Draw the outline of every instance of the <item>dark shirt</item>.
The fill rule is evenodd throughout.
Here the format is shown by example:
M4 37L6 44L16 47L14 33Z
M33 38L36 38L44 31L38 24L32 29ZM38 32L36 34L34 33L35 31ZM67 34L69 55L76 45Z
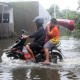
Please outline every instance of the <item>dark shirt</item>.
M43 27L41 27L37 29L37 31L30 35L29 38L34 38L34 39L33 43L37 43L42 46L44 45L45 41L45 37L46 33Z

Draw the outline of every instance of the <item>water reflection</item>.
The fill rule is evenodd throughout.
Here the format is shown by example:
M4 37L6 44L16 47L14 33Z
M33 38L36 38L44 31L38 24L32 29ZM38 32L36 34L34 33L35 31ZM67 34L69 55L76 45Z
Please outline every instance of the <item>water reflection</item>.
M58 74L58 70L42 69L35 69L37 68L31 69L21 68L19 69L14 69L10 71L9 72L9 68L8 70L0 71L0 80L59 80L60 78L60 74Z
M31 68L33 69L29 68L28 69L26 68L20 68L18 69L14 69L10 71L9 69L0 70L0 80L79 80L79 77L74 74L73 72L65 70L58 70L54 69L56 70L52 69L45 69Z
M9 70L4 69L0 69L0 80L13 80L12 76L12 72Z
M58 70L45 69L32 69L31 78L33 80L59 80L60 79L60 75L58 74Z
M30 79L31 77L31 69L27 69L26 72L26 77L28 80L32 80Z
M20 68L22 69L14 69L12 72L13 76L13 80L26 80L26 69L24 68Z
M63 80L78 80L79 79L74 73L70 71L61 70L59 71L60 77L60 79Z

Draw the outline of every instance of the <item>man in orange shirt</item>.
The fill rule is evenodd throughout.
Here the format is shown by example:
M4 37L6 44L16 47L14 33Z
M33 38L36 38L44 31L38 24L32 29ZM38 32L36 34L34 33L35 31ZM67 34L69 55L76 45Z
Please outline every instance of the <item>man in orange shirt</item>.
M50 64L49 59L49 51L51 48L52 47L59 43L60 39L59 32L59 30L56 24L57 24L57 20L54 18L53 17L50 21L50 22L47 23L46 28L47 32L47 36L49 40L45 43L44 48L45 53L46 57L46 60L42 63L46 64Z

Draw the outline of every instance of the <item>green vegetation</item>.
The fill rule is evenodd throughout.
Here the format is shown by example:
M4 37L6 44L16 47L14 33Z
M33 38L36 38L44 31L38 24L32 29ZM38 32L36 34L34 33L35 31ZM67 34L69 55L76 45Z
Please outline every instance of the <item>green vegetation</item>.
M61 32L61 36L62 34L67 35L72 35L72 33L74 37L79 37L80 39L80 12L77 11L80 9L80 0L78 2L79 5L76 11L73 11L68 9L60 10L58 6L56 5L55 4L56 17L56 18L67 19L71 19L75 20L75 24L76 22L75 26L76 26L75 30L71 32L68 30L61 28L60 27ZM53 16L54 18L54 5L52 5L48 10L48 11L52 18Z

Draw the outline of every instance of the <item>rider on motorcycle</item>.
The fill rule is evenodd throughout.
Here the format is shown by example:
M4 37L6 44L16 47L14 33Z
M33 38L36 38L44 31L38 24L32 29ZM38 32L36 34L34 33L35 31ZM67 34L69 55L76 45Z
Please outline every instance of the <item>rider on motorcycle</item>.
M28 44L26 47L32 58L33 59L35 59L33 52L35 50L41 50L42 49L44 45L45 39L46 34L43 26L44 22L44 19L43 18L38 16L39 17L36 17L33 21L33 23L34 21L37 27L37 31L30 35L24 37L29 38L34 38L34 39L33 43Z
M49 50L54 46L59 43L60 40L59 35L59 30L57 26L57 20L54 18L53 18L49 21L51 22L48 22L47 26L46 24L47 36L48 39L44 46L45 56L46 54L46 60L42 63L46 64L49 64L50 63L49 60Z

